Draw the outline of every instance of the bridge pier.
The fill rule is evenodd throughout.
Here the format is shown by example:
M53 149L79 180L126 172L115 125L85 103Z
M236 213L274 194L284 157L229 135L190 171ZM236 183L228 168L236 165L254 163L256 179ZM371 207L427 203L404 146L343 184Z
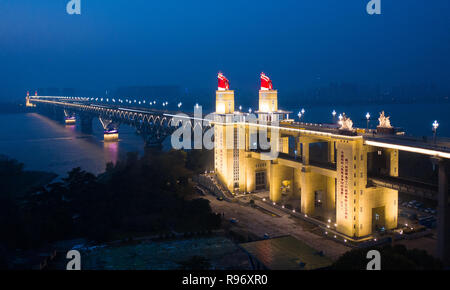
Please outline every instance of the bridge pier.
M92 134L93 131L92 124L93 117L91 116L85 115L81 115L80 118L81 132L87 134Z
M440 159L438 165L439 163L439 178L438 201L438 220L437 222L438 234L437 255L442 261L446 267L450 267L450 210L448 200L449 196L448 177L449 166L448 161L444 159Z
M304 165L309 165L309 149L310 143L308 142L302 142L301 145L301 147L302 161Z
M105 142L118 141L119 135L119 130L118 132L119 124L111 119L103 117L99 117L99 119L102 124L104 131L104 140Z
M73 112L67 111L69 110L64 109L64 120L66 125L74 125L76 122L76 114Z
M301 170L300 182L301 192L301 212L308 215L312 215L314 212L315 206L314 202L315 198L315 194L313 188L312 182L312 178L313 172L312 174L309 167L303 167Z

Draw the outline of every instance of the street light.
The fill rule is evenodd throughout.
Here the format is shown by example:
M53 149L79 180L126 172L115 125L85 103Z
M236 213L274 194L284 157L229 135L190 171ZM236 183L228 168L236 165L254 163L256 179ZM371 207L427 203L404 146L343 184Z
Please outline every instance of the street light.
M242 111L242 106L239 106L239 111Z
M335 123L335 119L336 115L337 114L335 110L334 109L332 113L333 119L333 123Z
M370 114L368 111L366 115L367 123L367 131L369 128Z
M436 143L436 140L437 130L439 126L439 122L438 124L437 120L435 120L432 125L433 129L434 139L434 143Z
M300 112L299 111L298 116L300 121L301 121L302 113Z
M252 109L250 107L249 109L249 113L251 114L252 113Z

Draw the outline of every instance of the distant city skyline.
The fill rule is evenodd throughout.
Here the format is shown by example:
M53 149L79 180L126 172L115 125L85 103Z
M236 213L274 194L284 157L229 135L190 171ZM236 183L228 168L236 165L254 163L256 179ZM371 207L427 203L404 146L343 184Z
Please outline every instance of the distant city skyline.
M39 88L74 88L97 93L122 87L172 85L187 89L189 93L202 92L210 97L215 88L215 78L218 71L223 71L229 79L231 89L249 100L256 96L259 74L264 71L271 77L275 88L280 89L280 100L299 96L318 87L326 87L332 83L353 84L359 87L402 87L432 84L441 95L450 91L450 37L448 33L450 2L445 0L383 1L382 15L368 15L365 10L366 1L355 0L345 1L286 1L276 6L270 1L227 1L226 4L208 1L183 2L175 1L152 2L146 1L103 1L97 0L83 1L83 15L68 15L65 11L66 1L43 1L18 0L14 1L0 1L0 101L21 98L27 90Z

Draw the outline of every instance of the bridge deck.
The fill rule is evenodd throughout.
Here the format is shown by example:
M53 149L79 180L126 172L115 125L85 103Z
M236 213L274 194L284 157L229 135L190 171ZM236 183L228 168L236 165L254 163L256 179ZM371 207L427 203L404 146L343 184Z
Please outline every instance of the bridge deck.
M276 127L283 131L289 131L298 133L309 134L324 138L341 138L348 139L363 138L365 144L378 147L390 148L450 159L450 140L439 138L436 143L431 143L426 140L414 137L394 135L376 135L371 130L372 134L366 133L364 129L357 129L356 132L363 132L348 134L338 129L336 125L332 124L318 124L298 122L283 122L279 125L273 126L269 125L269 127ZM83 99L69 100L62 97L45 97L37 96L35 97L30 97L30 102L38 102L70 107L75 108L103 108L108 110L123 111L130 113L154 115L159 114L172 119L176 115L182 113L188 116L188 118L194 119L192 115L180 111L176 112L165 110L160 110L140 107L121 103L119 104L94 104L91 99L87 98ZM252 124L250 125L261 126L258 124Z

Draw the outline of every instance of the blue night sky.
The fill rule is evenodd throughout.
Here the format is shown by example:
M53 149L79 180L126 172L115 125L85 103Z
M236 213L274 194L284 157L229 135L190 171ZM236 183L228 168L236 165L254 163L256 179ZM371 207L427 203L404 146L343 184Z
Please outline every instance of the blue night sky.
M214 89L216 85L216 74L220 69L230 80L231 88L237 90L258 90L259 72L266 72L280 91L294 91L320 82L345 81L358 83L391 85L420 82L433 82L438 86L448 88L450 83L450 0L382 0L382 15L369 16L364 8L369 0L331 0L257 1L143 0L82 0L82 15L68 15L65 8L68 0L0 0L0 96L3 100L23 97L24 91L42 87L54 87L87 88L95 90L132 85L180 85L184 87Z

